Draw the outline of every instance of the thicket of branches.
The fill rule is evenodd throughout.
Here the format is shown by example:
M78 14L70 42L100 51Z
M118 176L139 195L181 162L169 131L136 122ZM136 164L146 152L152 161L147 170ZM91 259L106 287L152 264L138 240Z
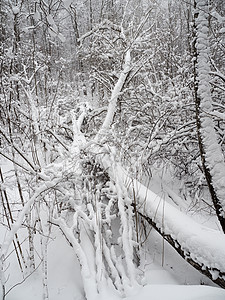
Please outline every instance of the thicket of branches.
M141 242L136 229L138 220L134 196L129 193L121 181L118 165L123 166L131 176L147 186L156 168L169 169L172 176L182 179L184 183L181 193L188 203L214 213L214 208L224 231L224 173L217 179L213 170L216 161L210 160L210 132L204 131L204 122L210 122L220 158L220 166L224 166L224 129L225 123L224 100L225 79L224 48L224 4L222 0L202 4L197 1L109 1L86 1L58 0L44 1L2 0L0 4L0 31L1 37L0 62L0 147L1 161L10 161L10 173L1 171L1 225L7 228L8 235L1 248L1 278L3 295L7 295L5 272L8 252L14 247L23 277L33 272L41 262L43 270L43 299L48 299L47 276L47 252L53 226L59 227L73 248L80 262L86 296L90 299L103 288L102 278L110 278L112 284L121 294L125 294L136 283L135 266L138 262L138 253ZM97 266L90 266L85 251L86 242L93 250ZM206 85L211 104L205 100L204 89ZM8 192L10 188L15 190L16 198L12 198ZM41 247L35 250L37 240ZM201 68L202 60L207 67ZM122 225L118 229L116 223ZM95 285L91 279L95 277Z

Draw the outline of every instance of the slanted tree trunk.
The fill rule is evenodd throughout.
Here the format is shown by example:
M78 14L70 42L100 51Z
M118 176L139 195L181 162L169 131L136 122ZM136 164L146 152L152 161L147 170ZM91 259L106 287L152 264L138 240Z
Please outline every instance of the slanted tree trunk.
M178 209L155 194L149 189L137 180L130 177L120 164L115 162L115 166L113 169L109 154L102 155L103 151L98 151L99 154L96 153L96 158L110 178L112 182L117 180L120 184L125 189L128 196L134 202L130 205L137 210L138 215L148 222L175 250L178 254L196 269L206 276L221 287L225 289L225 282L224 278L225 274L225 268L223 264L224 259L221 255L221 263L216 258L216 265L213 259L217 251L223 254L224 241L224 237L220 232L208 228L193 221ZM204 252L206 256L202 260L201 256L204 256L199 249L205 249L207 246L208 250ZM204 238L205 231L208 231L209 241ZM211 240L216 237L218 244L216 245ZM195 230L189 230L190 223ZM134 196L135 194L136 204L134 201ZM222 264L221 265L217 264L217 262ZM196 241L198 245L196 247Z
M213 278L209 268L207 268L203 269L201 265L193 259L191 258L190 253L187 252L187 253L183 250L181 245L178 240L177 240L169 234L165 234L165 233L162 228L159 227L153 219L139 212L137 213L150 224L173 248L180 256L184 259L193 267L204 275L206 276L219 286L223 288L225 288L225 281L222 277L223 277L224 273L217 269L215 269L221 276L221 277Z
M225 167L224 158L221 147L219 144L211 114L213 110L211 93L210 88L210 78L209 74L210 70L209 53L208 28L208 1L196 0L194 2L195 7L194 24L194 85L194 91L196 111L197 132L201 159L204 172L210 193L216 212L219 221L223 231L225 234Z

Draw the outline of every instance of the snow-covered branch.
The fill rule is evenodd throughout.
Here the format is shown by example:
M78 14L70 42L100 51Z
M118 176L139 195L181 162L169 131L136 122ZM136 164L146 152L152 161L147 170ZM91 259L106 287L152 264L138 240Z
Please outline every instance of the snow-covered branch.
M19 154L22 159L24 159L29 166L34 170L38 170L40 167L33 164L33 163L27 155L26 153L25 153L20 149L19 148L14 142L12 138L11 140L7 135L7 134L4 130L0 128L0 134L2 135L9 145L11 145L15 151Z
M109 154L99 154L97 157L101 164L108 173L111 178L115 181L119 180L121 188L124 185L127 189L129 197L132 199L135 192L135 206L139 214L140 214L159 231L162 235L176 250L180 255L199 271L203 273L216 283L225 289L225 255L224 251L225 247L225 237L222 232L211 229L196 222L177 208L166 202L166 200L158 196L137 180L130 177L121 165L117 164L116 168L112 166Z
M125 57L124 66L119 78L113 89L109 103L107 113L105 119L101 128L99 132L99 135L101 135L108 131L113 121L114 116L116 111L117 105L117 101L124 84L131 69L131 50L127 50Z
M212 75L218 77L224 81L225 83L225 75L220 72L219 71L215 72L210 71L210 75Z
M79 38L78 41L81 43L87 38L97 32L101 30L111 29L120 33L122 32L121 28L122 27L113 23L109 20L105 20L96 26L91 30L86 33Z

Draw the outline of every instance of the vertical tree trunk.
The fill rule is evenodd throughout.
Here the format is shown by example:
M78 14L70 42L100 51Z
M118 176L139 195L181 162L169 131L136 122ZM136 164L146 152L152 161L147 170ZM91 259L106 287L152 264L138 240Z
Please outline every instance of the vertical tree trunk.
M93 15L92 2L93 1L89 0L89 4L90 18L90 30L92 30L93 26Z
M225 234L225 166L223 153L218 141L213 121L210 114L213 110L211 93L210 88L210 78L209 74L210 70L209 53L208 28L208 19L207 21L208 13L208 1L204 0L195 0L194 3L195 8L194 21L194 85L194 91L196 111L197 132L201 159L204 172L210 193L216 212L219 221L223 231Z
M72 6L70 6L70 15L74 32L75 38L75 44L76 60L76 64L78 72L82 72L83 70L83 64L81 58L79 53L78 55L77 47L81 46L80 45L80 41L79 39L80 37L78 25L77 16L76 8Z

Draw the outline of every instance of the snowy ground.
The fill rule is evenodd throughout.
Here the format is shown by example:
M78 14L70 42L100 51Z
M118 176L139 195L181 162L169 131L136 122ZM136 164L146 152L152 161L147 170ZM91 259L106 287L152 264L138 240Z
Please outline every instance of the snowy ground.
M149 238L149 245L148 249L143 250L141 265L139 269L140 273L146 273L142 281L145 286L132 291L132 295L126 299L133 300L139 299L142 300L207 300L225 300L225 291L216 287L206 278L186 263L183 259L179 258L172 248L166 244L164 245L161 237L156 232L152 231ZM49 278L48 283L49 287L49 298L52 300L82 300L84 299L80 274L79 265L70 246L66 244L58 230L56 230L56 239L49 244L49 254L48 258L49 270ZM24 283L13 288L6 298L6 300L42 300L41 269L39 269L31 276ZM16 272L11 272L7 286L9 288L21 280L20 275ZM110 290L97 299L117 300L120 298L115 295ZM17 262L12 260L11 270L17 270ZM164 248L164 256L162 256L162 248ZM209 283L211 286L204 285Z
M131 300L194 300L225 300L225 290L217 287L206 277L202 275L187 263L176 253L174 249L163 240L161 236L152 229L149 233L148 239L142 250L140 265L138 272L142 277L142 285L145 287L139 287L131 291L131 295L126 299ZM73 250L65 240L58 228L55 227L53 233L53 239L49 241L48 252L48 288L50 300L81 300L85 299L83 290L79 264ZM15 255L11 254L7 260L7 267L6 274L8 278L6 286L6 291L10 291L7 295L5 300L42 300L42 273L41 266L28 278L23 283L19 284L22 280ZM98 299L116 300L121 299L111 291L107 289ZM216 227L214 218L208 218L207 222L210 227ZM162 192L155 182L152 187L158 193ZM4 228L0 227L0 232L1 242L4 238ZM195 219L201 219L202 215L195 215ZM13 195L13 189L9 192Z

